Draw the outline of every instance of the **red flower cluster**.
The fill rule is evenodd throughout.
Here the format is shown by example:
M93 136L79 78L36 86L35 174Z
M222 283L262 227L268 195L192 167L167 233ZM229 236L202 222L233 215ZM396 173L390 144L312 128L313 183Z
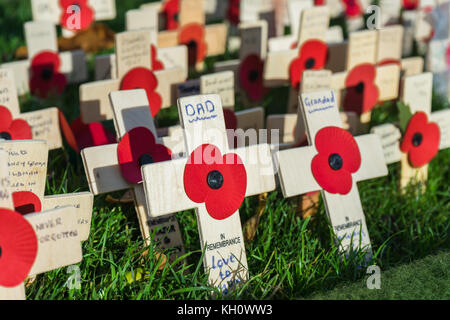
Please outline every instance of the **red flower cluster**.
M240 81L241 86L245 89L249 97L254 101L259 101L263 97L267 90L264 86L264 80L263 76L264 66L264 62L259 56L255 54L251 54L246 57L242 62L239 69Z
M12 194L15 211L23 215L37 212L41 212L42 207L39 197L32 192L26 191L19 191Z
M179 43L187 45L188 49L189 59L189 65L192 66L199 62L203 61L205 59L207 52L207 44L205 41L205 33L204 26L196 23L192 23L183 27L179 34Z
M141 166L147 164L171 160L171 151L163 145L157 144L154 136L151 131L143 127L137 127L125 134L118 146L118 159L123 177L129 182L135 184L142 182Z
M104 145L116 143L116 139L113 134L108 131L101 123L97 122L86 124L83 123L81 117L80 117L73 121L71 125L71 129L74 135L79 151L89 147L99 146Z
M359 0L343 0L343 2L345 6L345 12L347 17L351 18L361 16L363 11L362 10L361 3L360 5Z
M220 151L215 145L204 144L196 149L190 156L186 165L184 173L184 185L187 196L196 203L205 203L206 209L210 216L217 220L223 220L233 215L239 208L244 200L247 186L247 176L245 167L240 157L236 154L232 153L222 156Z
M400 146L401 151L408 154L408 158L411 165L416 168L419 168L429 163L436 155L439 149L440 141L440 131L439 126L435 123L429 122L426 113L422 112L417 112L410 120Z
M23 140L32 139L32 132L31 128L26 121L21 119L17 119L13 120L12 115L8 108L4 107L5 106L0 106L0 139L9 140Z
M36 235L32 227L26 219L19 213L6 209L0 209L0 286L11 288L15 287L24 282L30 271L33 265L37 255L38 243Z
M230 23L234 25L238 25L240 21L240 0L229 0L229 6L227 12L227 18Z
M156 91L158 85L158 81L156 77L152 71L146 68L142 67L138 67L129 71L123 78L121 83L120 90L126 90L143 89L146 91L149 104L151 111L153 117L158 114L161 109L162 105L162 99L160 95Z
M59 72L61 62L58 54L50 51L43 51L35 56L32 60L31 65L31 71L30 90L32 94L41 98L46 98L50 95L61 94L65 89L67 82L66 77Z
M163 70L164 68L164 67L163 63L159 60L158 61L157 54L157 50L156 46L152 44L151 47L152 65L153 72L154 71Z
M84 30L90 27L94 20L94 12L92 8L87 4L88 0L60 0L60 4L62 11L61 21L60 22L61 26L69 30L76 31Z
M315 146L318 152L312 162L312 171L313 175L320 186L329 193L347 195L351 190L353 185L352 174L357 172L361 165L361 156L358 145L352 135L348 132L341 128L335 127L325 127L316 134L315 141Z
M319 70L324 68L327 60L328 47L325 43L319 40L309 40L304 43L301 47L299 51L299 56L291 62L290 69L290 74L291 84L293 88L298 88L300 83L302 79L303 72L306 70Z
M403 8L406 10L415 10L419 7L420 1L421 0L403 0Z
M169 0L164 3L164 5L162 11L163 11L166 19L166 29L169 30L174 30L178 28L178 22L179 4L179 0Z
M347 76L346 81L346 95L343 104L345 111L350 111L355 112L360 115L373 109L373 107L377 104L379 97L379 90L375 83L376 73L376 67L373 65L368 63L359 65L352 69Z

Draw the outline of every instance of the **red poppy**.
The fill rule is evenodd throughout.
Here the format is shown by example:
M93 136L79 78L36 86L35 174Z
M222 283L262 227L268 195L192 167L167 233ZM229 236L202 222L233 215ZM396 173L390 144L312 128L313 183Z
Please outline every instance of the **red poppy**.
M80 117L73 121L71 125L71 129L77 142L78 149L81 150L89 147L98 146L116 143L116 140L113 134L108 131L101 123L97 122L86 124L83 123Z
M153 133L145 127L137 127L126 133L118 145L118 159L123 177L129 182L135 184L142 182L141 166L147 164L171 160L171 151L163 145L157 144Z
M358 0L343 0L345 6L345 10L346 16L351 18L353 17L357 17L362 15L362 8Z
M191 23L183 27L179 34L179 43L187 45L188 49L189 61L189 66L195 65L195 64L204 60L206 56L207 52L207 45L205 41L205 33L204 26L200 24L195 23Z
M352 174L358 171L361 165L361 157L359 148L353 136L344 129L336 127L327 127L322 129L316 134L315 141L315 146L318 152L312 162L312 173L319 185L328 192L334 194L340 194L344 195L350 192L353 184L352 179Z
M227 13L227 18L230 23L234 25L238 25L240 22L240 0L229 0L229 5Z
M12 115L8 108L4 107L5 106L0 106L0 139L9 140L23 140L32 139L32 132L31 128L25 120L21 119L14 119L13 121Z
M184 171L184 185L187 196L193 201L197 203L205 203L207 211L211 217L217 220L223 220L233 215L239 208L244 200L247 186L247 176L245 167L241 159L237 154L231 153L222 156L220 151L215 145L205 144L196 149L189 158Z
M406 10L415 10L419 7L420 1L421 0L403 0L403 8Z
M67 80L65 76L58 71L61 65L61 61L58 54L50 51L43 51L35 56L32 60L31 65L31 72L30 89L31 93L41 98L46 98L50 95L62 93L67 83Z
M37 212L41 212L41 202L38 196L32 192L26 191L19 191L12 194L15 211L20 213L24 215Z
M302 78L303 71L308 70L319 70L324 68L327 60L327 56L328 50L327 44L319 40L309 40L304 43L301 47L299 51L299 56L291 62L290 69L290 74L291 84L293 88L298 88Z
M385 59L377 63L377 66L383 66L392 64L396 64L400 66L401 68L401 61L396 59L391 59L387 58L389 59Z
M168 30L173 30L178 29L178 22L179 4L179 0L169 0L165 2L162 10L165 16L166 23L166 27L164 27Z
M418 112L410 119L400 147L401 151L408 154L409 161L414 168L419 168L430 162L436 155L439 149L440 141L440 131L439 126L435 123L429 122L426 113L422 112Z
M261 99L267 91L264 85L263 71L264 69L264 62L259 56L255 54L251 54L245 58L242 62L240 66L240 82L241 86L245 89L250 99L257 101Z
M343 105L345 111L350 111L355 112L360 115L373 109L373 107L377 104L379 96L379 90L375 83L376 73L376 68L373 64L366 63L357 66L350 71L346 79L346 94Z
M160 95L155 91L158 86L158 81L156 77L152 71L142 67L138 67L129 71L123 78L121 84L120 90L126 90L143 89L146 91L152 115L153 116L157 115L161 109L162 105L162 99Z
M237 128L237 118L235 112L229 109L223 109L225 122L226 129L232 130L236 130Z
M34 230L28 221L19 213L6 209L0 209L0 286L11 288L15 287L24 282L30 271L36 259L38 247L38 242Z
M76 31L84 30L90 27L94 20L94 12L92 8L87 4L88 0L60 0L60 5L62 9L62 14L60 22L61 26L69 30Z
M317 6L324 5L326 4L326 0L314 0L314 5Z
M159 60L158 61L157 54L157 50L156 46L152 44L151 47L152 63L152 67L153 71L163 70L164 68L164 67L163 63Z
M447 48L446 53L446 57L447 69L450 69L450 46L448 47Z

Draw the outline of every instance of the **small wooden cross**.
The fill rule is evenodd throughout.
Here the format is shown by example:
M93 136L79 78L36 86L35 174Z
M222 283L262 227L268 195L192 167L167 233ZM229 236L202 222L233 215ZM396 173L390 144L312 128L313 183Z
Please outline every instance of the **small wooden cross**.
M149 214L147 209L143 186L140 180L135 183L130 182L123 174L119 160L119 151L120 144L112 144L84 149L81 153L90 189L93 194L97 195L129 189L133 190L135 205L139 220L141 232L146 245L151 245L152 234L156 232L154 240L158 242L161 248L173 248L177 250L176 254L172 258L183 255L184 249L177 220L174 214L158 218L152 218ZM147 96L144 90L117 91L109 94L114 115L114 122L120 143L125 143L123 138L134 129L149 131L156 140L155 143L165 145L174 152L178 146L167 146L167 138L163 140L158 138L153 120L148 104ZM129 146L131 150L139 148L133 139ZM140 159L130 159L131 162L139 163ZM151 141L141 141L144 146ZM154 145L153 150L158 146ZM178 143L183 144L183 140Z
M27 241L31 241L29 237L36 240L31 240L37 251L27 256L27 262L29 270L27 276L33 276L51 271L62 267L79 263L82 259L82 254L81 241L77 221L77 213L75 207L71 206L66 206L36 214L30 214L23 216L26 221L21 221L19 213L14 213L13 198L10 191L11 182L10 181L11 175L9 171L11 161L7 152L0 149L0 208L11 210L10 212L3 212L2 215L10 214L15 216L15 222L19 221L23 229L21 234L16 233L9 235L3 231L0 238L7 241L0 241L0 245L3 254L0 259L22 254L23 252L8 252L9 249L14 250L20 250L20 248L10 248L11 243L6 240L11 237L15 237L17 242L21 235L28 237ZM0 284L0 300L25 300L25 287L22 280L20 284L14 283L4 284ZM2 261L3 267L8 263L15 265L18 261ZM33 250L28 244L24 251ZM13 265L9 270L12 272L17 272ZM21 277L25 280L25 274L16 276ZM13 274L9 275L12 279ZM20 262L24 263L25 259ZM25 231L28 233L24 235Z
M86 241L89 237L91 223L93 204L93 194L89 192L83 192L67 194L53 195L44 196L47 177L48 153L48 147L46 142L41 140L18 140L14 141L0 141L0 148L8 152L9 156L10 190L12 194L14 201L15 210L23 214L27 214L55 209L68 206L73 206L76 210L79 236L81 241Z
M279 176L283 194L287 198L311 192L321 190L327 213L339 244L343 251L349 250L350 246L371 252L370 240L356 182L388 175L388 171L384 161L380 142L376 135L369 135L361 136L355 139L348 133L343 130L334 92L330 90L305 94L300 95L300 109L305 120L308 139L310 146L276 152L275 156L278 161Z
M24 30L28 53L28 59L0 64L0 68L7 68L12 69L15 77L17 91L20 96L29 92L32 85L31 81L42 77L42 81L48 81L48 77L58 73L63 75L66 79L67 83L79 83L85 81L88 77L86 60L84 51L80 50L63 52L59 53L58 50L56 34L56 28L51 22L41 21L24 23ZM59 70L52 69L49 73L45 74L43 73L30 76L30 71L33 67L33 59L44 52L50 52L55 55L55 59L59 60ZM59 78L56 82L60 83Z
M405 132L402 133L395 124L385 124L372 128L371 132L378 135L382 143L385 160L387 164L401 162L401 178L400 185L402 189L406 187L413 181L421 183L426 183L428 172L428 163L414 166L409 160L411 159L408 153L414 153L416 148L423 153L429 152L423 149L422 141L430 145L436 144L434 148L434 152L445 149L450 147L450 110L447 109L431 113L432 107L432 91L433 75L430 73L423 73L418 75L404 77L401 101L409 108L410 116L417 117L418 113L424 113L428 119L415 128L405 127L406 123L403 124ZM417 130L417 134L410 137L414 146L406 152L402 152L401 145L409 130ZM430 138L424 138L424 128L430 125L437 126L439 130L438 136L434 135ZM413 118L408 121L411 123Z
M184 81L186 76L186 71L179 67L157 71L153 71L151 47L152 45L151 32L147 30L139 30L116 34L116 68L114 72L118 75L110 80L98 81L84 84L80 86L80 102L81 116L84 123L89 123L113 119L113 113L110 105L108 96L110 92L117 91L131 86L133 89L140 88L147 88L148 94L154 97L150 106L154 115L158 113L161 108L165 108L173 105L172 92L172 85ZM133 76L136 71L147 74L144 78L140 76Z
M248 269L243 236L238 210L244 198L270 191L275 189L274 174L269 144L262 144L233 150L234 153L229 153L224 117L220 97L216 95L200 95L178 99L179 118L185 135L186 151L191 160L185 158L148 165L142 168L145 191L150 215L156 217L185 210L196 209L201 246L205 252L203 261L205 272L209 274L210 284L227 293L235 284L248 280ZM194 184L200 192L197 196L192 193ZM213 155L217 161L212 161L207 155ZM201 152L203 147L207 148L202 158ZM205 176L199 172L195 173L198 167Z

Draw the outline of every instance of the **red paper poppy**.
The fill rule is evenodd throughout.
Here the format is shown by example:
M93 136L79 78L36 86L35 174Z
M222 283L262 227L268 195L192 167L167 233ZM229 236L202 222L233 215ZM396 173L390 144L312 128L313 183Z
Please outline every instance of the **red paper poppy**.
M169 0L165 2L162 10L165 16L166 23L166 27L164 27L168 30L173 30L178 29L178 22L179 4L179 0Z
M113 134L108 131L101 123L97 122L86 124L83 123L80 117L73 121L71 125L71 129L77 142L78 149L82 150L89 147L106 145L116 143L116 140Z
M314 0L314 5L317 6L325 5L326 4L326 0Z
M146 91L149 104L151 111L153 117L158 114L161 109L162 105L162 99L160 95L155 91L158 86L158 81L156 77L152 71L142 67L138 67L129 71L123 78L121 84L120 90L126 90L143 89Z
M435 157L438 152L440 143L440 130L437 124L432 122L428 122L428 118L425 112L418 112L410 119L400 147L401 151L408 154L408 158L411 165L416 168L419 168L427 164Z
M21 214L7 209L0 209L0 286L11 288L15 287L24 282L30 271L36 259L38 247L38 243L36 235L31 225Z
M421 0L403 0L403 8L406 10L415 10L419 7L420 1Z
M267 90L264 86L263 69L264 71L264 61L260 59L259 55L251 54L245 58L242 62L240 66L240 82L241 86L245 89L250 99L254 101L259 101L263 97Z
M374 65L366 63L357 66L350 71L346 79L346 94L343 105L345 111L355 112L360 115L373 109L373 107L377 104L379 96L379 90L375 83L376 73L376 68Z
M32 192L26 191L19 191L12 194L15 211L20 213L20 214L24 215L37 212L41 212L41 202L38 196Z
M205 33L204 26L196 23L192 23L183 27L179 35L179 43L187 45L188 49L189 61L189 66L195 65L195 64L204 60L206 56L207 52L207 45L205 41Z
M227 18L230 23L234 25L238 25L240 22L240 0L229 0L229 6L227 12Z
M193 201L197 203L205 203L207 211L211 217L217 220L223 220L233 215L239 208L244 200L247 186L247 176L245 167L241 159L237 154L231 153L227 154L222 157L220 150L214 145L206 144L198 147L191 155L186 165L184 173L184 185L187 196Z
M237 128L237 119L236 115L233 110L227 109L223 109L225 122L226 129L232 130L236 130Z
M65 116L61 111L62 110L58 110L59 122L60 128L68 145L76 152L79 153L80 151L78 147L77 141L74 134L72 129L69 124Z
M8 108L4 107L5 106L0 106L0 139L9 140L23 140L32 139L32 132L31 128L25 120L21 119L14 119L13 121L12 115Z
M343 0L345 6L345 10L346 16L351 18L353 17L357 17L362 15L362 10L361 5L358 0Z
M328 192L334 194L340 194L344 195L350 192L353 184L352 179L352 174L358 171L361 165L361 157L359 148L353 136L348 132L341 128L335 127L327 127L322 129L316 134L315 141L315 146L318 152L312 162L312 173L319 185Z
M31 71L30 90L32 94L42 98L46 98L50 95L61 94L66 86L67 80L65 76L59 72L59 70L61 63L60 58L57 53L49 51L43 51L35 56L32 60L31 65Z
M299 56L291 62L290 69L290 74L291 84L293 88L298 88L300 83L302 79L303 71L308 70L319 70L324 68L327 60L328 47L325 43L319 40L309 40L304 43L301 47L299 51Z
M88 0L60 0L60 3L62 11L61 21L60 22L61 26L69 30L76 31L84 30L90 27L94 20L94 12L92 8L87 4Z
M159 60L158 61L157 54L157 50L156 46L152 44L151 47L152 63L152 67L153 71L163 70L164 68L164 67L163 63Z
M137 127L126 133L118 145L118 159L123 177L129 182L135 184L142 182L141 166L147 164L171 160L171 151L163 145L157 144L153 133L145 127Z

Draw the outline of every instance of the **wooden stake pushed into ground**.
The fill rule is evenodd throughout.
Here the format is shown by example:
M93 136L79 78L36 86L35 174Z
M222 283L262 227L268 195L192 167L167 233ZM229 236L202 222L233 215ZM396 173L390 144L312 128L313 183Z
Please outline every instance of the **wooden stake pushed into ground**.
M282 188L283 194L286 198L314 191L321 190L326 210L338 242L342 251L348 251L351 247L361 249L371 253L371 246L364 215L360 200L356 182L387 175L388 171L383 158L380 140L376 135L369 135L361 136L355 139L349 133L342 129L342 124L333 91L323 91L300 95L301 111L306 124L309 146L277 152L275 156L278 162L280 183Z
M229 151L223 111L219 95L201 95L178 99L180 119L185 137L186 149L189 159L184 158L147 165L142 168L146 196L150 214L155 217L185 210L196 209L201 245L204 252L203 264L211 285L226 293L240 283L245 282L248 278L248 269L241 224L238 210L245 197L275 190L275 185L271 154L269 145L261 144Z

